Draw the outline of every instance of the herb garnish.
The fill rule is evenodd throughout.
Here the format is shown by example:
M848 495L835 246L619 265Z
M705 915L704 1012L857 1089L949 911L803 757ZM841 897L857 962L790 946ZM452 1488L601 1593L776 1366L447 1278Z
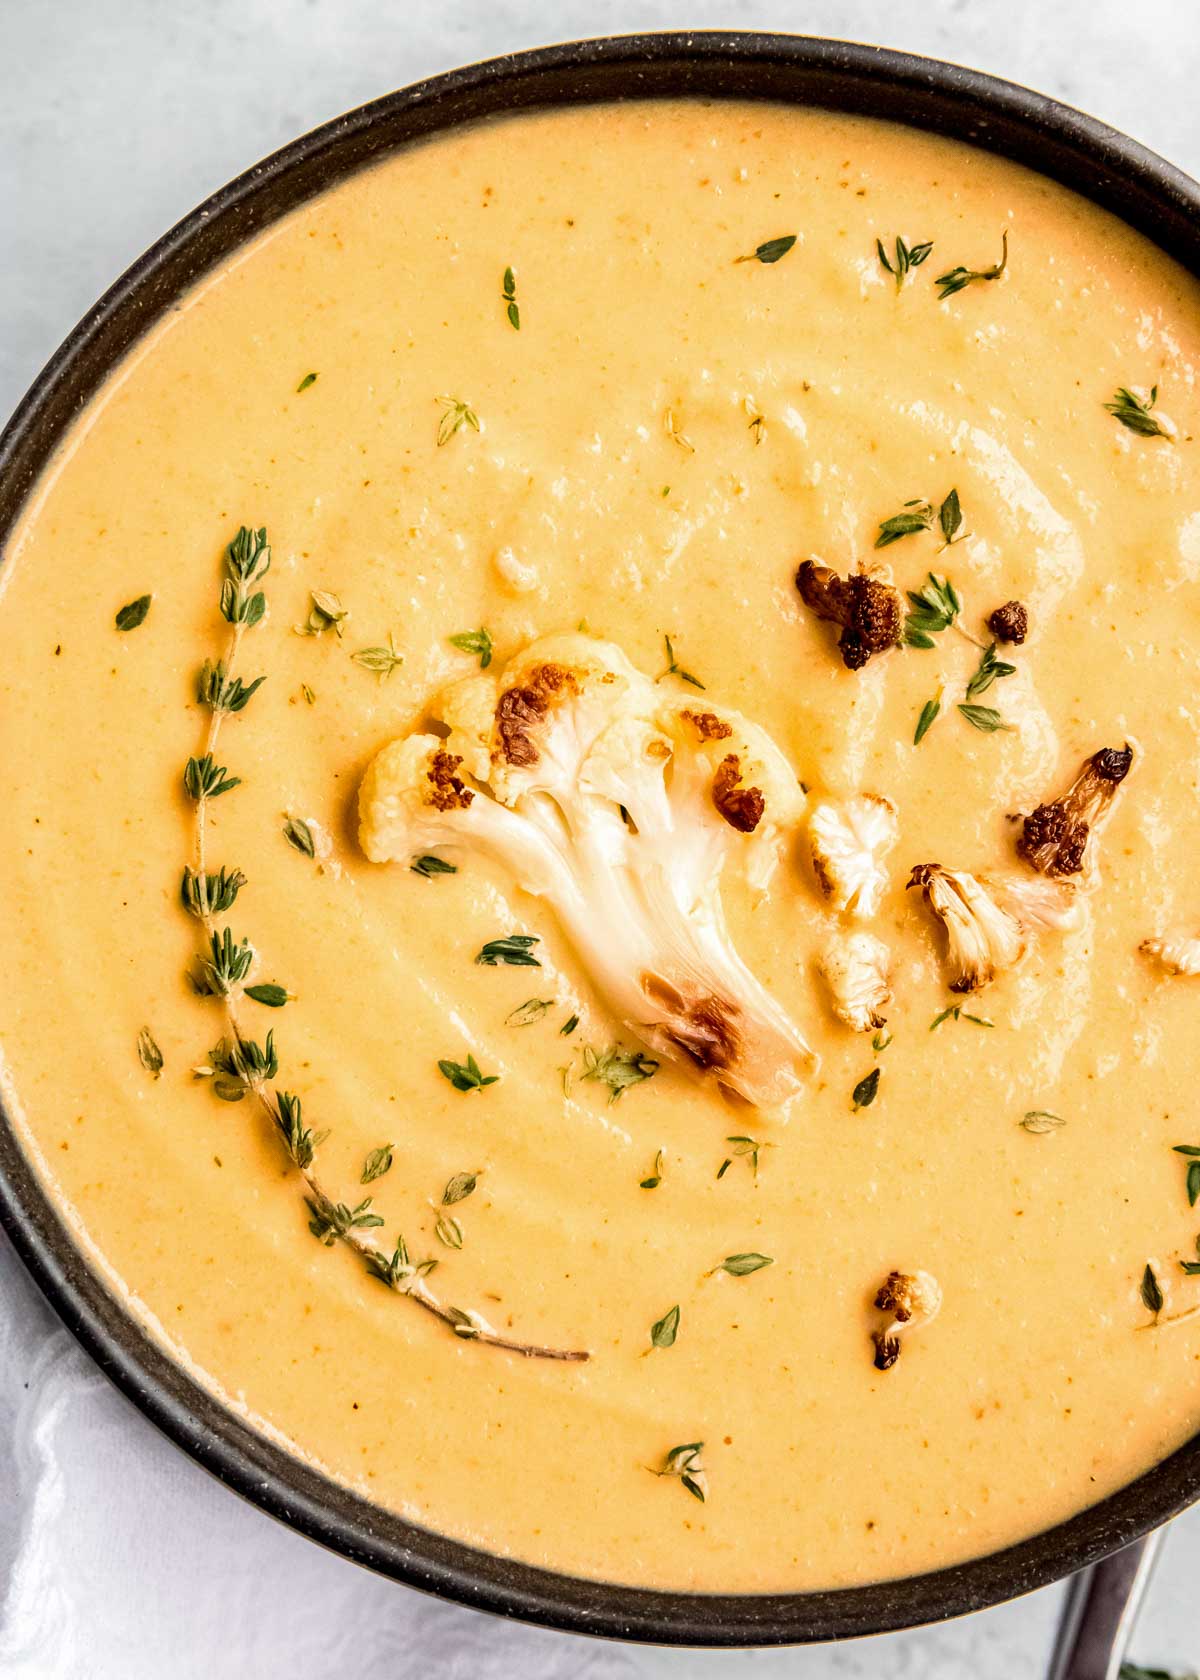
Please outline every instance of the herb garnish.
M207 866L207 801L237 785L216 762L216 749L225 714L243 709L263 679L244 685L234 673L245 631L262 621L259 585L268 572L271 558L265 530L241 529L226 550L221 610L231 629L223 660L206 663L197 691L210 713L203 753L189 760L183 778L194 807L195 866L185 869L181 891L182 906L198 921L207 944L200 966L201 990L220 998L228 1036L209 1054L208 1068L217 1096L232 1102L249 1095L256 1101L304 1181L312 1228L322 1242L342 1241L359 1255L372 1275L444 1323L457 1336L533 1357L581 1362L589 1357L587 1351L557 1349L518 1342L491 1329L479 1316L440 1300L425 1282L434 1262L411 1263L402 1237L391 1254L379 1249L366 1233L384 1223L364 1201L352 1208L330 1196L313 1170L316 1151L326 1135L305 1123L300 1095L273 1086L280 1067L271 1032L262 1047L241 1031L241 996L277 1006L289 998L281 986L243 987L255 954L247 939L235 943L229 928L218 929L215 918L230 906L245 878L240 871L225 868L211 876Z
M639 1050L630 1050L619 1044L614 1044L599 1052L585 1045L582 1050L584 1064L583 1079L601 1082L608 1087L610 1105L617 1102L625 1090L652 1077L658 1070L660 1063Z
M502 299L506 306L506 314L509 321L514 330L520 330L520 313L516 298L515 276L512 266L505 267L502 282Z
M304 624L294 626L295 633L303 636L318 637L331 628L339 639L343 636L343 624L350 614L336 595L329 591L318 589L310 591L310 611Z
M1153 1315L1156 1323L1164 1305L1164 1296L1152 1264L1147 1261L1142 1275L1140 1290L1142 1302Z
M920 744L939 715L941 708L941 699L935 697L925 703L921 710L914 734L913 742L914 746Z
M651 1347L661 1349L669 1348L675 1344L680 1321L680 1308L676 1304L666 1314L652 1325L650 1333Z
M449 1179L443 1191L441 1202L441 1206L451 1206L467 1198L475 1191L481 1170L457 1173Z
M932 636L944 632L956 619L962 610L962 601L953 584L947 579L931 572L925 585L919 592L907 591L911 607L905 621L904 640L907 646L922 649L932 649L935 645Z
M968 700L974 699L991 687L994 682L1015 672L1016 666L996 658L997 645L994 641L982 650L979 665L967 684L966 695Z
M392 1168L394 1144L388 1143L371 1150L366 1157L359 1182L364 1184L372 1182L386 1174Z
M554 1003L554 999L540 999L535 997L529 999L515 1009L506 1017L505 1024L514 1027L523 1027L541 1020Z
M457 1251L463 1249L465 1237L464 1229L460 1221L454 1216L439 1214L435 1224L435 1236L445 1246Z
M128 632L140 626L145 620L150 609L152 596L148 594L135 599L121 608L115 616L115 628L121 632Z
M659 1149L656 1153L654 1166L652 1174L640 1181L639 1187L648 1190L656 1189L662 1183L665 1160L663 1149Z
M932 1021L929 1030L934 1031L948 1019L958 1020L963 1019L982 1028L994 1028L995 1023L988 1019L966 1012L962 1005L952 1005L940 1012Z
M139 1032L137 1038L137 1053L142 1067L152 1075L156 1081L160 1076L164 1065L164 1059L160 1049L148 1028L144 1026Z
M312 386L316 381L318 377L318 372L308 372L301 380L296 388L296 394L300 394Z
M857 1083L852 1093L853 1108L855 1112L872 1104L876 1098L880 1085L882 1069L877 1065Z
M707 1481L706 1473L699 1459L705 1444L701 1441L675 1446L665 1454L662 1467L657 1469L651 1468L651 1473L661 1477L678 1477L686 1490L702 1503L706 1501Z
M495 966L502 963L509 966L524 967L541 967L540 961L532 955L531 948L539 942L538 936L519 935L515 934L487 942L475 958L476 965Z
M461 651L478 656L481 669L485 669L490 665L493 655L493 643L490 634L486 628L480 626L478 630L463 632L448 637L450 645Z
M897 291L901 290L909 271L923 263L932 252L933 241L922 241L910 247L901 236L896 236L894 264L890 261L881 239L877 238L876 245L879 260L884 269L895 277Z
M1049 1111L1035 1111L1027 1111L1018 1123L1021 1128L1034 1135L1044 1135L1063 1128L1067 1123L1063 1118Z
M436 875L447 875L457 873L457 866L449 863L431 854L415 857L410 866L411 872L416 873L426 879L430 879Z
M880 1054L890 1046L894 1038L892 1031L885 1027L882 1031L875 1032L872 1039L872 1049L875 1054Z
M481 428L478 416L470 405L461 399L453 396L444 395L437 398L443 409L439 422L436 435L436 445L441 447L448 443L464 425L479 433Z
M1200 1258L1194 1261L1182 1260L1179 1263L1181 1270L1187 1275L1196 1275L1200 1274ZM1200 1256L1200 1238L1197 1238L1196 1249L1197 1255Z
M758 1140L746 1135L726 1136L726 1142L733 1146L730 1156L723 1160L716 1174L718 1180L723 1177L735 1158L747 1158L754 1178L758 1177L759 1153L763 1148L774 1147L769 1142Z
M664 634L665 651L668 662L666 670L661 673L655 681L662 681L665 677L673 675L678 677L682 681L703 691L706 685L693 674L680 666L675 657L671 638Z
M379 676L381 680L389 677L396 668L403 664L403 657L397 654L391 632L387 646L371 646L357 650L350 655L352 662Z
M1188 1145L1175 1145L1172 1151L1187 1158L1186 1190L1189 1206L1194 1207L1200 1195L1200 1147Z
M559 1036L569 1036L575 1031L579 1024L579 1018L577 1014L572 1014L559 1029Z
M498 1082L500 1076L483 1076L472 1054L469 1053L465 1064L448 1059L439 1060L437 1064L439 1070L457 1091L469 1093Z
M310 826L304 819L287 817L283 830L284 837L290 846L310 858L315 858L315 840Z
M990 707L962 703L957 706L959 713L976 729L985 733L993 733L999 731L1012 731L1014 726L1006 722L998 711Z
M718 1272L723 1272L734 1277L744 1277L775 1263L773 1258L757 1252L748 1252L728 1256L707 1275L714 1275Z
M664 412L664 429L672 441L689 453L695 453L695 446L678 425L673 410L668 407ZM668 485L665 491L669 491Z
M767 265L776 263L795 246L798 235L790 234L768 240L757 246L753 252L735 259L735 263L742 263L755 260Z
M939 287L938 300L942 301L974 282L987 282L997 280L1006 269L1008 258L1007 229L1002 235L1002 257L998 263L983 270L972 270L960 265L937 277L935 284Z
M901 512L881 522L874 545L876 549L887 547L904 537L933 529L935 518L935 509L931 502L918 498L905 503ZM936 520L944 540L943 546L949 546L961 539L962 516L960 499L956 489L952 489L939 505L936 511Z
M1139 436L1175 441L1172 431L1150 412L1157 402L1158 388L1155 384L1150 389L1148 398L1139 397L1131 388L1121 387L1115 392L1113 399L1102 406L1124 426Z

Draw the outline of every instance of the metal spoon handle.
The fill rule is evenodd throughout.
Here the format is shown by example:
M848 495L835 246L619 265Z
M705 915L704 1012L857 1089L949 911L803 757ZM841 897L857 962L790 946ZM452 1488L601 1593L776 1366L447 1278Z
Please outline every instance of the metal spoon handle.
M1049 1680L1116 1680L1129 1636L1157 1557L1163 1531L1157 1531L1075 1576L1059 1629Z

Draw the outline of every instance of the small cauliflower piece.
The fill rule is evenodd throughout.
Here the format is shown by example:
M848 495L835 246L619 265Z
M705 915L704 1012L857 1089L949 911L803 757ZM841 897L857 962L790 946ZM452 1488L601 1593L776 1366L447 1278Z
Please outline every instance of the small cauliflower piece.
M501 583L515 594L524 594L532 592L538 587L539 575L536 566L522 560L510 546L503 546L495 552L492 562L493 568Z
M886 1315L885 1323L871 1334L875 1349L874 1363L876 1369L884 1372L896 1364L901 1350L900 1338L905 1333L929 1324L937 1315L942 1305L942 1290L936 1279L929 1272L919 1271L910 1274L893 1270L884 1281L875 1295L875 1307Z
M1172 976L1189 978L1200 976L1200 936L1178 932L1161 937L1149 938L1141 943L1139 949Z
M1078 924L1080 912L1078 892L1074 882L1032 875L1005 872L980 877L981 884L1000 907L1014 917L1025 932L1066 931Z
M486 782L490 773L492 734L497 698L497 682L492 674L481 671L453 683L442 691L436 706L437 715L449 730L446 745L448 751L459 756L469 775L479 781Z
M1067 877L1080 874L1093 866L1090 843L1109 814L1119 788L1133 764L1133 749L1127 744L1121 749L1101 749L1087 759L1068 791L1057 799L1038 806L1023 822L1016 849L1020 857L1041 874L1053 877Z
M818 960L818 968L828 988L834 1013L855 1032L866 1032L882 1027L887 1019L883 1012L891 999L889 982L890 952L885 944L866 930L838 931L832 936Z
M820 562L810 559L801 563L796 574L796 587L805 606L819 619L840 625L843 629L838 644L844 665L851 670L861 669L871 658L899 644L902 635L904 612L900 593L890 584L864 573L853 574L844 579Z
M959 993L973 992L991 983L996 974L1014 966L1024 954L1026 944L1018 918L999 906L980 879L966 872L946 869L938 863L914 867L907 887L921 887L928 906L944 925L947 937L947 959L954 973L949 989Z
M822 891L836 909L865 920L875 915L889 876L881 863L895 844L899 828L895 809L885 797L862 793L840 802L825 799L814 806L807 827L814 871Z

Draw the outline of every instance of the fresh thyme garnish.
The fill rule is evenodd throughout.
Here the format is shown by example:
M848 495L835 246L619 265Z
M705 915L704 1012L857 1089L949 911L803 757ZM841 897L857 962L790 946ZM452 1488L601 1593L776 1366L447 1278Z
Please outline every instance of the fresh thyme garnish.
M452 396L444 395L437 398L443 409L439 422L436 435L437 446L441 447L448 443L465 424L477 433L481 430L479 419L472 407L462 399Z
M750 416L748 424L753 436L754 443L756 447L762 443L766 434L766 420L752 397L746 396L743 400L743 410ZM665 487L663 494L665 495L669 487Z
M1000 712L990 707L967 704L959 704L956 709L976 729L985 733L993 733L999 731L1012 731L1014 726L1006 722Z
M1104 404L1105 409L1125 427L1140 436L1174 441L1173 431L1151 412L1157 403L1158 389L1156 384L1150 388L1148 398L1143 398L1130 388L1119 387L1112 400Z
M164 1065L164 1060L161 1050L147 1027L143 1027L139 1032L137 1038L137 1053L142 1067L152 1075L156 1081L160 1076Z
M299 394L311 387L316 381L318 377L318 372L308 372L301 380L296 388L296 393Z
M1140 1287L1141 1300L1151 1314L1156 1324L1164 1305L1164 1297L1157 1276L1151 1263L1147 1262L1143 1272Z
M473 1056L468 1054L466 1064L458 1063L448 1059L439 1060L437 1064L439 1070L457 1091L469 1093L498 1082L499 1075L483 1076Z
M758 1175L760 1150L774 1146L746 1135L733 1135L726 1137L725 1141L732 1146L731 1154L723 1160L716 1174L718 1180L724 1176L734 1159L746 1158L755 1179Z
M922 241L910 247L901 236L896 236L894 262L889 259L882 241L877 238L876 245L879 260L884 269L895 278L897 291L901 290L909 271L923 263L933 250L933 241Z
M480 1172L476 1171L458 1173L451 1177L444 1188L441 1200L441 1206L451 1206L469 1197L476 1188Z
M287 817L283 829L284 836L289 845L309 858L315 858L315 843L311 827L304 819Z
M668 663L666 668L656 680L661 681L668 676L676 676L682 681L703 691L706 685L698 679L695 675L681 667L676 660L671 639L668 635L664 635L665 650Z
M311 707L315 702L316 696L314 690L306 683L301 683L301 693L307 704Z
M436 875L448 875L457 873L457 866L449 863L431 854L415 857L410 867L411 871L429 880Z
M705 1444L701 1441L675 1446L665 1454L661 1468L651 1469L651 1473L661 1477L676 1477L680 1479L684 1488L700 1502L706 1502L707 1476L699 1458Z
M372 1182L386 1174L392 1168L394 1144L388 1143L371 1150L366 1157L362 1171L360 1181L364 1184Z
M914 734L913 742L914 746L920 744L939 715L941 708L941 700L935 697L926 702L921 711Z
M533 1024L542 1019L554 1003L554 999L541 999L533 997L515 1009L506 1017L505 1024L514 1027L521 1027Z
M857 1083L852 1093L853 1108L855 1112L872 1104L876 1099L880 1085L882 1069L877 1065Z
M966 1012L962 1005L952 1005L941 1011L933 1020L930 1025L929 1032L934 1031L948 1019L956 1020L963 1019L982 1028L994 1028L995 1023L988 1019Z
M310 590L310 611L304 624L294 626L295 633L303 636L318 637L331 628L339 639L343 636L343 624L350 614L336 595L326 589Z
M905 503L901 512L881 522L874 545L877 549L887 547L907 536L934 529L935 509L931 502L918 498ZM966 533L961 533L962 517L961 505L957 490L953 488L936 508L936 521L943 538L943 546L951 546Z
M664 1349L673 1346L676 1339L680 1321L680 1308L676 1304L666 1314L652 1325L650 1335L652 1348Z
M748 1252L728 1256L708 1275L713 1275L717 1272L723 1272L734 1277L744 1277L775 1263L773 1258L757 1252Z
M790 234L773 238L758 245L754 251L735 259L735 263L742 263L756 260L761 263L768 265L776 263L796 245L797 235Z
M947 579L931 572L925 586L918 592L908 591L911 608L906 617L904 639L906 646L931 650L935 645L934 636L943 632L954 622L962 610L962 601L953 584Z
M390 676L394 670L403 664L403 657L397 654L390 632L388 646L370 646L357 650L350 655L352 662L384 679Z
M695 453L695 446L678 425L673 409L667 408L664 412L664 429L673 442L689 453Z
M559 1036L569 1036L575 1031L579 1024L579 1018L577 1014L572 1014L559 1029Z
M205 665L197 691L210 713L203 752L188 761L183 778L194 807L195 863L184 871L181 892L182 905L200 924L206 943L197 974L202 992L220 998L226 1031L201 1073L212 1077L215 1094L229 1102L249 1095L256 1101L303 1180L313 1229L323 1243L343 1242L359 1256L370 1274L444 1323L455 1335L526 1356L572 1361L587 1360L588 1352L526 1344L493 1331L480 1316L442 1301L426 1283L434 1261L410 1262L402 1237L391 1254L377 1247L369 1232L383 1223L365 1201L352 1208L326 1193L314 1170L315 1153L327 1134L306 1124L300 1095L273 1087L279 1065L272 1032L262 1046L244 1035L239 1022L243 995L277 1008L290 996L280 985L243 986L255 954L247 939L236 943L229 928L219 929L215 918L229 908L246 878L238 870L223 868L215 876L207 869L208 801L239 785L216 761L218 739L226 713L243 710L263 679L244 685L234 673L245 631L261 622L266 606L257 587L269 570L270 554L265 531L242 528L226 550L221 609L231 629L223 660ZM469 1060L480 1085L488 1083Z
M538 936L515 934L486 942L475 959L476 964L487 966L505 965L519 967L541 967L541 963L532 953L531 948L539 942Z
M451 645L460 651L479 656L480 669L485 669L490 665L493 655L493 642L487 628L482 627L477 630L458 633L447 638Z
M984 270L972 270L960 265L937 277L935 284L939 287L938 300L942 301L975 282L987 282L997 280L1006 269L1008 258L1007 229L1002 233L1002 256L999 262Z
M583 1079L600 1082L608 1087L610 1105L617 1102L625 1090L652 1077L658 1070L659 1062L639 1050L630 1050L619 1044L613 1044L599 1053L589 1046L584 1046L582 1052L584 1064Z
M996 657L997 645L994 641L982 650L979 665L967 684L966 693L967 700L972 700L988 690L996 680L1015 673L1016 667Z
M461 1223L455 1216L439 1214L435 1224L435 1236L443 1245L456 1251L460 1250L464 1247L465 1233Z
M872 1049L875 1054L880 1054L890 1046L893 1041L894 1036L890 1029L885 1028L881 1031L877 1031L872 1037Z
M1181 1270L1187 1275L1200 1275L1200 1238L1198 1238L1196 1245L1197 1259L1193 1261L1185 1260L1181 1260L1179 1263Z
M512 267L508 266L504 271L502 282L502 299L506 306L506 315L512 327L519 332L521 323L519 307L516 301L516 295L515 276Z
M121 632L128 632L140 626L145 620L150 609L152 596L148 594L135 599L121 608L115 616L115 628Z
M1188 1145L1175 1145L1172 1150L1187 1159L1186 1190L1189 1206L1194 1207L1200 1195L1200 1147Z
M653 1171L649 1176L639 1182L639 1187L648 1190L656 1189L662 1183L665 1160L663 1149L659 1149L656 1153Z
M1034 1135L1044 1135L1064 1127L1067 1123L1062 1117L1049 1111L1035 1111L1027 1111L1018 1123L1023 1129Z

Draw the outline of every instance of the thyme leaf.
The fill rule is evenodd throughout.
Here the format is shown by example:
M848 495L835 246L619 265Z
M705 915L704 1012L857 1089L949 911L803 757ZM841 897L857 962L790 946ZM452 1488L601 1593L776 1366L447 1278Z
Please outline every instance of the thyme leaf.
M539 942L538 936L514 934L486 942L474 960L477 965L494 966L501 964L518 967L541 967L541 963L532 953L531 948Z
M698 679L695 675L681 667L676 660L671 639L668 635L664 635L664 641L668 665L655 681L662 681L665 677L675 675L682 681L703 691L706 685Z
M988 1019L966 1012L962 1005L951 1005L939 1013L930 1024L929 1032L934 1031L948 1019L956 1020L963 1019L982 1028L994 1028L995 1023Z
M718 1180L722 1178L734 1159L743 1158L747 1159L754 1178L758 1176L760 1150L774 1146L764 1140L757 1140L747 1135L732 1135L726 1137L726 1142L733 1146L730 1155L721 1163L716 1176Z
M142 1027L137 1036L137 1051L139 1060L142 1066L156 1081L160 1078L164 1063L163 1055L148 1027Z
M652 1325L650 1333L651 1347L661 1349L669 1348L675 1344L680 1322L680 1308L676 1304L661 1318Z
M228 674L223 661L213 662L206 660L199 676L197 686L197 701L215 713L237 713L243 710L252 696L266 679L262 675L245 685L242 679Z
M707 1490L707 1477L700 1460L704 1445L702 1440L673 1447L665 1454L661 1467L650 1470L657 1476L679 1478L684 1488L701 1503L705 1502Z
M441 1206L451 1206L469 1197L474 1191L478 1183L479 1170L468 1172L461 1172L452 1176L444 1188L441 1200Z
M448 1215L439 1215L435 1224L435 1236L443 1245L456 1251L460 1250L464 1247L465 1234L462 1224L456 1217Z
M460 651L479 656L480 669L485 669L490 665L493 655L493 642L487 628L482 627L477 630L458 633L447 638L451 645Z
M999 262L983 270L975 270L959 265L937 277L935 284L939 287L938 300L943 301L975 282L989 282L998 279L1006 269L1008 258L1007 229L1002 235L1002 256Z
M506 1018L505 1024L514 1027L521 1027L533 1024L542 1019L554 1003L554 999L542 999L533 997L513 1010Z
M1173 432L1151 413L1157 401L1158 389L1156 384L1150 388L1148 398L1143 398L1130 388L1119 387L1111 400L1102 406L1125 427L1139 436L1164 439L1174 441Z
M962 703L958 705L957 710L973 727L984 733L992 733L1000 731L1012 731L1014 726L1004 721L1002 714L993 708Z
M439 1060L437 1064L439 1070L457 1091L469 1093L498 1082L499 1075L483 1076L472 1054L468 1054L466 1063L458 1063L449 1059Z
M664 1171L665 1158L663 1150L659 1149L656 1153L653 1171L649 1176L639 1182L639 1187L648 1190L656 1189L661 1184Z
M939 715L941 708L941 700L935 697L926 702L921 711L914 734L913 742L914 746L920 744Z
M367 1154L361 1174L360 1182L364 1184L372 1182L386 1174L392 1168L394 1157L394 1145L390 1143L376 1147Z
M1172 1151L1187 1158L1186 1191L1189 1206L1193 1208L1200 1197L1200 1148L1188 1145L1175 1145Z
M1067 1123L1062 1117L1049 1111L1034 1111L1027 1111L1018 1124L1027 1132L1034 1135L1044 1135L1063 1128Z
M968 700L974 699L989 689L994 682L1015 672L1015 666L997 658L997 645L994 641L982 650L979 665L966 686L966 695Z
M189 796L195 800L215 798L241 784L241 778L228 776L225 767L216 765L210 752L200 757L190 757L185 767L184 784Z
M933 507L929 502L918 499L905 503L901 512L886 519L880 523L874 547L879 549L889 546L907 536L931 529L934 513Z
M314 1196L305 1198L311 1214L309 1229L325 1246L332 1246L335 1240L346 1236L351 1230L381 1227L384 1223L383 1218L371 1211L372 1198L367 1197L352 1209L343 1203L327 1202Z
M245 996L266 1007L281 1008L294 997L283 986L273 983L251 985L243 990Z
M318 376L318 372L310 372L303 376L296 388L296 394L299 394L310 388L317 380Z
M470 404L457 397L444 395L437 398L443 409L437 428L436 443L438 447L444 447L465 425L477 433L482 431L478 417Z
M437 875L448 875L457 873L457 867L431 854L425 854L414 858L410 866L411 871L426 879L431 879Z
M579 1018L577 1014L572 1014L559 1029L559 1036L569 1036L575 1031L579 1024Z
M895 278L897 292L901 290L908 273L927 259L933 248L933 241L918 242L910 247L900 235L895 237L894 262L890 260L881 239L877 238L876 247L879 260L884 269Z
M735 259L735 263L742 263L756 260L764 265L775 264L795 246L798 235L790 234L772 238L760 244L751 252Z
M741 1277L749 1275L773 1264L773 1258L757 1252L747 1252L727 1256L714 1271L722 1271L734 1277Z
M588 1046L583 1046L584 1071L581 1078L605 1084L610 1092L609 1103L614 1105L628 1088L652 1078L661 1064L640 1050L630 1050L619 1044L614 1044L599 1052Z
M854 1113L871 1105L876 1099L880 1085L882 1069L876 1065L855 1085L852 1095Z
M397 654L391 632L387 646L369 646L357 650L350 655L352 662L384 679L390 676L394 670L403 664L403 657Z
M215 873L195 871L185 866L181 883L181 903L187 912L200 920L225 913L233 906L240 890L246 883L246 878L238 869L230 870L223 866Z
M140 626L146 620L152 601L152 595L146 594L130 602L121 608L115 616L115 628L121 632L128 632Z
M513 329L519 331L521 326L519 306L516 300L516 292L515 277L513 267L509 266L505 268L502 280L502 299L506 307L506 315Z
M308 858L315 858L315 843L311 827L303 818L286 817L283 829L283 835L288 844Z
M933 637L950 627L962 611L962 601L955 587L947 578L930 572L926 583L919 592L907 591L911 609L907 614L904 631L905 645L929 650L935 646Z
M1141 1301L1157 1320L1164 1306L1164 1296L1152 1264L1147 1261L1142 1276L1140 1286Z

